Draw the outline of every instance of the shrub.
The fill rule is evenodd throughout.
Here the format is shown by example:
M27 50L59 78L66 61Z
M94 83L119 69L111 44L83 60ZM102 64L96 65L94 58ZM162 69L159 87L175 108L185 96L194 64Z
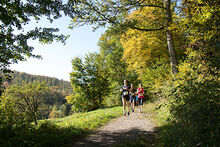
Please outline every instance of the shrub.
M49 115L49 118L60 118L64 116L63 113L59 112L61 111L52 110Z
M171 119L170 126L166 127L167 134L169 139L166 140L168 144L165 143L166 146L178 145L181 146L218 146L219 134L219 128L220 130L219 121L220 111L219 107L220 83L218 76L219 73L215 72L214 74L211 74L212 69L208 65L198 61L189 63L187 62L180 64L179 68L180 72L172 79L165 84L162 91L164 95L169 101L169 108L171 115Z

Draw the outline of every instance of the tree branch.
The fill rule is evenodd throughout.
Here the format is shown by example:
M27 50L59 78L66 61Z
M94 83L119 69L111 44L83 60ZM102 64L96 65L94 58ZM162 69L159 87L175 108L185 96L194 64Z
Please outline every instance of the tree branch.
M146 4L142 5L138 5L141 7L155 7L159 8L166 9L165 7L151 4Z
M129 4L132 5L142 7L155 7L159 8L166 9L165 7L157 5L151 4L142 4L146 1L142 0L140 0L136 2L132 4L133 3Z
M142 31L155 31L162 30L166 27L163 26L159 28L151 29L147 29L139 28L134 26L130 26L131 29L136 29Z
M92 6L88 3L86 4L89 5L90 8L94 10L94 11L100 15L106 20L113 24L117 24L115 22L108 18L94 7Z
M18 106L22 112L26 112L25 106L26 107L25 105L21 103L17 103Z

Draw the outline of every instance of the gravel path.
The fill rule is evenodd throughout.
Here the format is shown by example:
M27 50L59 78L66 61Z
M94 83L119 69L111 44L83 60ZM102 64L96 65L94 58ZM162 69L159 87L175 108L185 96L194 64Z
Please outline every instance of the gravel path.
M143 113L139 113L133 112L135 113L132 113L128 116L122 116L111 121L106 125L102 127L92 134L79 142L78 142L72 147L85 147L112 146L123 144L129 141L135 141L138 137L142 136L146 136L147 141L152 142L153 139L155 134L154 130L155 126L152 121L148 120L148 115Z

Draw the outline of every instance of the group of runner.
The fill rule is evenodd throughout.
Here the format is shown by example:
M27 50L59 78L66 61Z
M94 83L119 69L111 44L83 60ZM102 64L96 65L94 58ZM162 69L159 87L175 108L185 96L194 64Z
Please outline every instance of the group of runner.
M123 110L123 115L126 116L126 110L125 112L126 106L127 104L127 115L129 115L130 114L129 107L131 103L132 107L131 109L133 113L135 109L136 99L138 99L138 103L139 111L141 114L143 111L143 105L144 93L144 89L142 84L140 82L139 87L138 89L135 89L133 84L129 85L129 84L128 80L124 80L124 84L120 90L122 93Z

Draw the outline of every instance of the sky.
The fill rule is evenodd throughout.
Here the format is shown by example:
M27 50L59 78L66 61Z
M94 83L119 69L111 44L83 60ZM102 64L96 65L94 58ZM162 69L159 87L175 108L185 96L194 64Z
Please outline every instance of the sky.
M61 80L70 81L69 73L72 71L71 60L75 57L79 57L83 58L87 53L92 52L99 52L99 49L97 45L100 36L104 33L105 29L103 28L97 30L97 31L93 32L91 26L85 26L77 28L71 30L67 28L70 22L70 18L64 17L58 20L57 20L51 25L47 20L43 18L40 22L36 23L35 20L24 27L25 32L27 30L33 29L37 26L48 27L56 27L60 29L60 33L67 35L69 34L71 36L67 40L65 46L60 42L56 42L56 41L51 44L41 44L37 41L29 41L28 43L35 48L33 52L35 54L40 55L44 58L41 60L32 58L28 58L27 61L19 62L10 66L10 69L31 74L38 75L53 77L57 78Z

